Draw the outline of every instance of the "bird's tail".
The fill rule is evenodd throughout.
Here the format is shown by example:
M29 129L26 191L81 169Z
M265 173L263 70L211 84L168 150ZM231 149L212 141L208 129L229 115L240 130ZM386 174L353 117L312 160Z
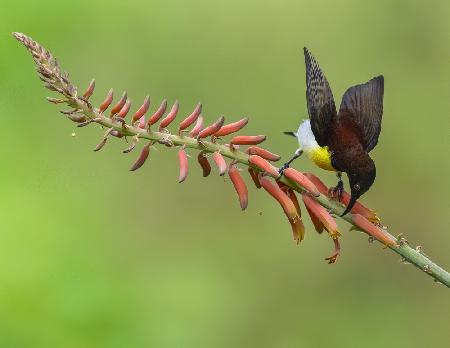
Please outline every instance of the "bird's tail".
M284 134L295 137L297 136L296 133L297 132L290 131L287 131L283 132Z

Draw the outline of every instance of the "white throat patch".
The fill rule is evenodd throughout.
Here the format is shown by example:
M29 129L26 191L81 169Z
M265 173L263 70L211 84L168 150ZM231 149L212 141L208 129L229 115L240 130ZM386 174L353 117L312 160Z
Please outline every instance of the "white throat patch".
M320 147L316 141L313 133L311 129L310 120L306 118L300 125L295 135L296 135L297 138L299 143L299 148L304 151L309 156L312 152Z

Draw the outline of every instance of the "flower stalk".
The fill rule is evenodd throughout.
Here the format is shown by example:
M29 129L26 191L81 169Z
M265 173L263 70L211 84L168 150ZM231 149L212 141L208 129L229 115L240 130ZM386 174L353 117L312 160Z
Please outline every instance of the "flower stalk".
M218 166L221 175L228 171L240 200L241 209L245 209L248 201L248 192L236 165L247 166L254 182L259 188L261 183L280 203L289 219L295 238L299 241L303 239L304 229L297 200L294 191L302 195L317 231L321 231L324 227L331 232L335 251L327 260L331 263L335 262L340 252L339 235L333 217L338 217L344 212L345 206L331 197L325 185L315 176L301 173L293 169L289 169L286 176L279 176L278 169L268 162L278 160L279 156L255 146L246 151L240 151L239 145L257 145L265 140L265 136L234 136L230 144L220 144L220 137L242 130L248 122L246 118L236 122L224 125L224 117L220 118L214 123L203 129L203 120L201 116L202 105L198 104L192 113L180 122L176 133L172 133L166 128L175 121L178 111L178 101L174 104L166 117L162 119L168 105L165 99L155 112L145 122L145 115L150 107L150 96L146 97L143 103L133 115L130 124L125 120L132 107L126 91L112 109L109 115L104 114L113 102L113 90L109 91L100 106L96 108L88 101L95 89L95 80L92 80L85 92L80 95L51 53L29 37L20 33L13 33L14 37L27 48L36 63L39 76L48 89L59 94L60 98L47 98L53 104L65 104L72 109L62 111L71 120L78 123L78 127L96 123L104 127L106 131L95 151L104 147L110 137L133 138L132 145L124 152L131 152L139 139L146 139L147 143L131 170L135 170L143 165L153 144L163 144L169 147L179 147L180 183L187 179L188 167L185 149L194 149L200 152L198 160L205 176L209 175L211 168L205 155L210 154ZM371 240L377 240L438 282L450 287L450 274L424 254L421 247L412 248L404 237L395 238L382 224L373 211L359 204L348 214L341 218L353 225L352 229L356 229L367 233ZM162 118L158 131L150 128ZM224 157L232 161L231 165L227 167ZM187 129L195 123L196 125L190 134ZM284 190L273 184L275 180Z

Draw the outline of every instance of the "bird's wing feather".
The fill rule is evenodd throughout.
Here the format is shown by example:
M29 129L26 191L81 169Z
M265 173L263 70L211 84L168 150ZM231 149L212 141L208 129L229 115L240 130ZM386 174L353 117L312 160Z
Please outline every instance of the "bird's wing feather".
M357 85L349 88L344 94L340 108L339 113L349 115L361 129L366 151L369 152L376 146L381 129L381 125L383 109L384 79L382 75L380 75L363 84Z
M328 134L333 118L337 116L336 108L331 89L328 82L315 59L305 47L304 51L306 70L306 82L307 88L306 92L308 111L311 124L311 128L317 142L320 146L324 146L328 145Z

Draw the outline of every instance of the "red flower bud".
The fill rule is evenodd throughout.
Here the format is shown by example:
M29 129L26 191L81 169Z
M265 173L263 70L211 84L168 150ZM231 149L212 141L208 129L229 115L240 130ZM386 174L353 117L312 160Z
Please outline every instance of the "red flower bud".
M179 165L180 169L179 176L179 183L181 183L187 178L188 174L188 162L187 155L184 149L180 149L178 153Z
M147 144L142 150L138 158L131 168L130 167L130 171L134 171L138 169L144 164L148 157L149 153L150 144Z
M174 120L177 115L179 109L179 105L178 101L175 101L170 111L166 117L161 121L159 129L160 129L160 131L164 129L168 126L169 126L172 121Z
M284 171L284 175L289 179L293 181L309 192L315 196L319 196L320 193L317 188L305 175L298 171L293 168L288 168Z
M237 136L232 139L230 143L231 147L233 145L255 145L259 144L264 141L265 141L266 137L265 135L259 135L255 136Z
M222 176L225 174L227 167L225 160L222 155L218 152L214 152L212 157L217 166L219 170L219 175Z
M84 93L83 96L85 99L89 99L90 97L93 93L95 88L95 79L92 79L88 87Z
M235 165L231 165L228 171L228 174L231 180L238 195L240 203L241 209L244 210L247 208L248 202L248 191L244 181L241 175Z
M128 100L127 101L120 111L119 112L117 116L121 118L125 118L129 111L131 107L131 102L132 101Z
M116 114L122 109L125 104L127 100L127 92L124 92L121 98L115 106L111 109L110 116L111 117Z
M191 137L196 137L200 132L203 127L203 117L201 116L199 116L197 120L195 125L191 131L190 134Z
M219 117L217 121L211 125L205 128L199 132L198 137L200 139L205 138L212 135L218 131L222 126L224 122L224 117L222 116L220 117Z
M139 127L141 129L145 129L146 125L146 122L145 117L141 117L139 120L138 128Z
M257 155L269 161L278 161L281 157L278 155L272 153L262 148L255 146L251 146L247 149L247 153L250 155Z
M166 110L167 106L167 101L168 100L164 99L159 107L152 116L148 119L147 124L150 126L154 124L159 121L160 118L162 117Z
M214 134L217 137L225 136L236 132L240 130L247 125L248 121L247 117L240 120L239 121L222 126L219 131Z
M280 175L277 168L271 165L268 161L257 155L253 155L249 156L249 163L254 165L263 171L267 172L267 173L276 178L280 178Z
M148 110L150 106L150 97L148 96L146 96L142 105L141 106L132 117L132 121L133 123L141 119L145 114Z
M198 163L199 163L203 171L203 177L208 177L211 171L211 167L204 151L201 151L198 155L197 160L198 158Z
M113 89L110 89L107 95L102 103L99 108L99 112L101 113L103 112L109 107L113 100Z
M202 108L202 104L199 103L191 114L184 119L179 125L179 131L181 131L187 128L195 122L199 116L201 112Z

